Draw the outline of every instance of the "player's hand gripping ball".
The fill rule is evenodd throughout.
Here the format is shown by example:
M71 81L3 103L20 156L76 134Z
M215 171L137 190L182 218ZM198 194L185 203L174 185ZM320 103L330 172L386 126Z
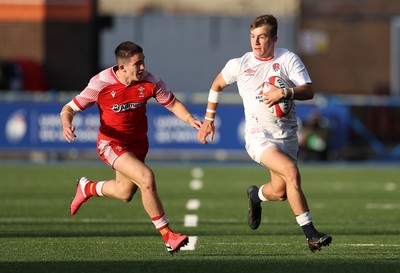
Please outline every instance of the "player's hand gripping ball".
M292 102L291 100L282 98L277 103L270 107L269 108L270 112L275 116L279 118L283 117L288 114L292 106ZM268 79L269 83L279 88L288 88L287 84L283 79L278 76L273 76Z

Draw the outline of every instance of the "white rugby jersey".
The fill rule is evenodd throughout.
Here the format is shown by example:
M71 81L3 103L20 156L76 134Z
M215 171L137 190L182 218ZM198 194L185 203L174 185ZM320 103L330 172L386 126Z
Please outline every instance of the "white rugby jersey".
M221 72L223 79L229 84L237 82L239 93L243 100L246 125L245 130L246 136L256 137L259 136L277 139L291 137L297 133L297 121L295 109L295 104L294 100L290 112L285 116L281 118L274 117L263 101L263 85L271 76L278 76L284 79L290 87L298 86L303 84L312 82L304 64L297 55L284 48L276 48L272 59L268 60L261 60L256 58L253 52L248 52L241 57L229 60Z

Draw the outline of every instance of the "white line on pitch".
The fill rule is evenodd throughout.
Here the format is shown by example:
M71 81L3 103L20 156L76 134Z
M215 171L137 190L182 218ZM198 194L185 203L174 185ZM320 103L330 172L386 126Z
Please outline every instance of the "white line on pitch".
M181 248L180 250L186 250L191 251L195 250L196 242L197 244L197 238L199 237L195 236L189 236L189 241L188 245L185 245L187 246Z
M197 210L200 206L200 201L197 199L192 199L188 200L188 201L186 205L186 208L189 210Z
M395 204L391 203L381 204L368 203L367 205L366 203L366 208L369 209L374 209L389 210L400 209L400 204Z
M198 216L196 215L185 215L184 222L184 226L187 227L197 227L198 220Z
M293 243L264 243L260 242L254 243L245 242L241 243L218 243L214 242L213 244L218 245L251 245L270 246L287 246L296 245ZM357 244L334 244L334 246L341 246L360 247L396 247L396 248L400 246L399 244L382 244L366 243L364 244L361 243Z
M190 185L190 189L195 190L199 190L203 187L203 183L202 180L197 179L193 179L192 181L191 179Z
M204 170L201 168L196 167L198 168L193 168L191 172L192 176L192 177L200 179L201 178L204 176Z

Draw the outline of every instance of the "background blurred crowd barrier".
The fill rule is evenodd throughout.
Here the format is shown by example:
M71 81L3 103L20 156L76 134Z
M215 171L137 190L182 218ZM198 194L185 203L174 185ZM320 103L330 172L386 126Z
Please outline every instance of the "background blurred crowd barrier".
M400 104L398 99L390 97L329 97L317 96L312 103L297 103L296 110L299 120L299 136L301 147L300 160L307 160L395 160L400 159L400 146L398 142L400 138L400 126L398 121L400 116ZM27 158L38 161L97 158L95 147L99 123L97 107L93 107L77 115L74 120L77 137L75 143L68 143L62 138L59 112L63 105L73 97L73 92L45 93L3 92L0 97L0 127L2 128L0 138L0 158L5 159ZM149 103L148 110L150 151L148 159L169 160L218 160L222 161L249 160L244 148L243 134L244 128L243 108L238 100L234 99L220 105L216 120L217 134L213 143L202 145L197 142L197 131L179 120L163 107L155 103ZM195 99L194 95L190 98L186 97L185 102L188 107L197 118L202 119L205 109L205 99Z
M14 60L0 60L0 90L13 90L36 91L44 91L49 89L47 78L40 64L34 60L30 59L19 58Z

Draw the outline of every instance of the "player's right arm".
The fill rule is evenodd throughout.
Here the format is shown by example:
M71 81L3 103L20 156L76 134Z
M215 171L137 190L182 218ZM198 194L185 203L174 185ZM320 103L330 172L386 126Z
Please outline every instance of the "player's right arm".
M74 141L76 137L75 133L75 127L72 123L74 117L77 112L79 112L79 109L73 101L71 101L65 105L62 109L60 113L60 118L61 120L63 137L69 142Z
M69 102L63 107L60 113L60 117L62 126L63 137L69 142L74 141L76 137L75 133L75 127L72 123L75 114L88 108L96 103L100 91L108 84L104 84L104 82L100 81L100 74L95 75L97 76L92 77L87 87L79 94Z
M201 126L198 133L198 140L203 144L207 144L208 142L206 139L209 134L211 143L214 139L215 130L214 121L216 115L216 111L218 106L223 89L228 85L220 72L212 84L211 87L208 99L206 112L203 124Z

